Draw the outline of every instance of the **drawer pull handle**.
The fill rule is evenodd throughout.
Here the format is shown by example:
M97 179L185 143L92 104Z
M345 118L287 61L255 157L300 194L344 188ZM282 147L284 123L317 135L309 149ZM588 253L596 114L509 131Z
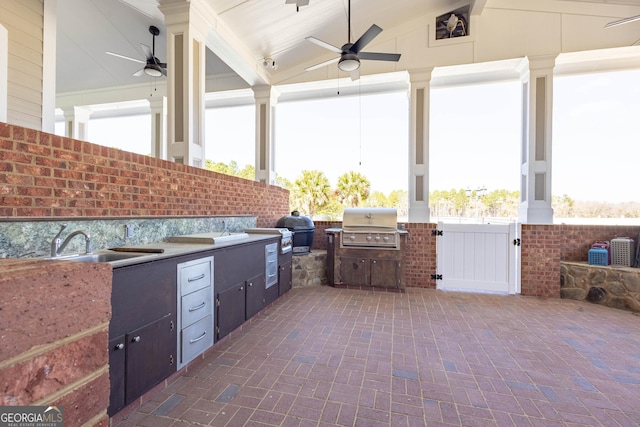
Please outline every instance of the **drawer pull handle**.
M204 273L200 275L195 277L189 278L188 277L188 282L191 282L203 279L205 276L205 274Z
M190 307L188 311L191 312L198 310L205 307L206 305L206 301L204 301L199 305L194 307Z
M140 342L141 339L140 336L136 336L132 338L132 342Z
M244 287L240 287L239 290L240 291L244 290Z
M269 278L276 276L276 273L268 275Z
M114 349L117 350L123 350L125 346L124 343L119 343L115 345Z
M204 331L200 337L193 339L190 340L191 345L192 344L203 339L206 335L206 331Z

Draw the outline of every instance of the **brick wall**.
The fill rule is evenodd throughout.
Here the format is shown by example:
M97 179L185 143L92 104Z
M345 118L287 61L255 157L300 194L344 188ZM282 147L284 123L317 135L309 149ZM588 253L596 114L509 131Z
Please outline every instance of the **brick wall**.
M133 153L11 125L0 123L0 217L112 217L201 216L250 214L258 216L257 226L274 226L277 219L288 213L288 191L281 188Z
M106 410L109 403L108 330L111 313L110 301L112 272L110 265L26 260L1 260L3 273L0 277L0 310L3 319L0 324L0 388L2 398L0 405L8 406L39 405L63 406L65 426L86 425L107 426L109 422Z
M562 239L560 226L554 225L545 225L523 224L521 234L521 294L527 296L550 297L560 298L560 263Z
M628 237L633 239L637 243L640 230L640 226L620 226L608 225L604 226L588 225L568 225L564 224L559 226L562 231L561 261L588 261L588 251L595 241L610 241L614 238L619 237Z

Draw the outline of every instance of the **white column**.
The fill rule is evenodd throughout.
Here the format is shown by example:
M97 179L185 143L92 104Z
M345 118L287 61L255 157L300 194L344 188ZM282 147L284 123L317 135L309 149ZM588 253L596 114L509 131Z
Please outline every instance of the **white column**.
M157 96L159 97L149 99L151 114L151 152L152 156L158 158L166 160L167 156L167 96Z
M8 88L7 90L8 82L8 32L6 28L0 24L0 122L8 122L7 115L8 106L7 102Z
M553 210L551 206L552 170L552 116L553 94L553 69L555 65L556 54L524 58L520 68L523 100L522 120L521 163L521 197L519 213L519 222L526 223L549 224L553 223Z
M208 28L200 12L203 5L201 0L167 0L159 8L164 15L167 33L167 159L197 167L204 167L205 159L204 117L205 109L204 103L205 85L205 41Z
M410 80L410 126L409 157L409 204L408 221L424 223L430 221L429 202L429 133L430 87L431 75L433 68L414 70L409 70Z
M57 0L45 0L43 14L43 28L42 97L41 130L53 134L55 130L56 84L56 44L57 22Z
M255 122L255 180L263 183L274 184L276 179L275 166L275 142L274 134L275 106L277 102L278 95L272 86L257 86L252 88L254 92L256 121Z
M91 108L75 106L73 107L64 107L62 108L65 120L65 136L75 139L87 141L88 139L88 129L90 116L92 113Z

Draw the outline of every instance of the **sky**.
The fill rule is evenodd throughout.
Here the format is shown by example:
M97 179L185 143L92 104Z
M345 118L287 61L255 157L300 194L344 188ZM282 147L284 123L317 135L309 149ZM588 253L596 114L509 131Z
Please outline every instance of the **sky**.
M293 181L306 169L322 170L334 187L341 173L359 171L371 181L373 191L408 190L409 98L405 92L379 95L347 96L321 100L279 103L276 108L275 121L276 148L275 167L279 175ZM638 127L640 116L640 71L634 70L554 78L552 193L557 196L566 194L575 200L619 202L640 200L635 181L635 164L640 158ZM471 189L485 188L489 191L503 189L519 191L521 86L519 82L503 83L432 89L430 101L430 190ZM241 168L254 162L254 106L206 110L206 159L226 163L235 160ZM89 141L148 155L150 116L134 116L122 119L116 126L109 119L91 119L89 126Z

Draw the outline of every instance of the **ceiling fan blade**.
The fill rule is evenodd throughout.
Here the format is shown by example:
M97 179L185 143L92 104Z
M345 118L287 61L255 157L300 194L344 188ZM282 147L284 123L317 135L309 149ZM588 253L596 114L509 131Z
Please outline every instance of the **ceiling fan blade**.
M306 68L305 71L311 71L325 66L330 64L338 62L340 59L340 57L337 57L312 66Z
M607 28L632 22L639 20L640 20L640 15L636 15L638 16L634 16L614 21L607 23L604 28Z
M378 26L374 24L353 44L350 50L353 52L358 53L376 37L383 30Z
M364 52L360 52L358 55L359 59L370 60L387 61L391 61L395 62L399 61L401 55L393 53L384 53Z
M142 76L144 72L144 68L141 69L132 74L133 76L137 77Z
M146 62L138 59L133 58L115 53L107 51L106 53L110 55L124 59L125 59L143 64L146 64Z
M144 53L147 60L147 61L151 61L155 62L154 55L150 47L141 43L141 45L140 43L143 53Z
M339 54L343 54L341 49L329 44L314 37L310 36L305 39L309 41L324 48L332 51Z

